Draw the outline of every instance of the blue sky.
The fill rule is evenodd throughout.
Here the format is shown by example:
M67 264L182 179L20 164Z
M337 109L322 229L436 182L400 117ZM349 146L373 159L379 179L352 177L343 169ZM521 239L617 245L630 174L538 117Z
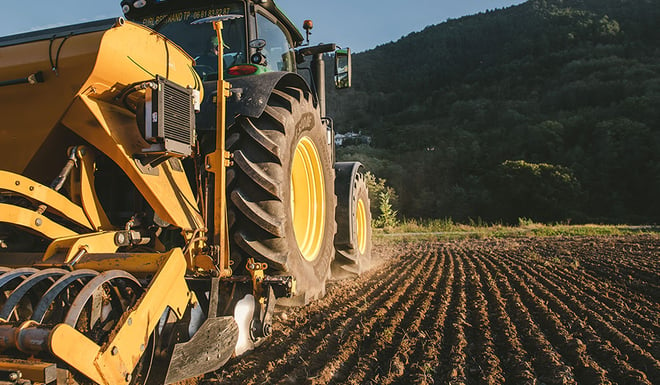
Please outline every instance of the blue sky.
M374 0L275 0L279 7L284 10L297 26L301 27L304 19L314 20L314 27L311 44L335 42L345 47L351 47L355 53L366 50L381 44L396 40L412 32L421 30L429 25L441 23L448 18L456 18L490 9L501 8L522 3L525 0L416 0L412 1ZM120 0L40 0L24 1L2 0L0 8L0 36L33 30L117 16L121 16Z

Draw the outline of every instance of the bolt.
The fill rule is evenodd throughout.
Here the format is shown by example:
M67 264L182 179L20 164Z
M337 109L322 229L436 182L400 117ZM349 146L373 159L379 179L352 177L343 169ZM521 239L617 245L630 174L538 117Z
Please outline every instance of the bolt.
M123 245L126 241L126 237L124 233L118 232L115 236L115 244L118 245Z
M210 164L206 164L205 167L207 170L211 169L211 165Z
M130 318L127 320L127 323L130 327L132 324L132 318Z
M34 186L30 186L29 189L29 191L34 191Z
M116 346L114 346L111 351L111 355L113 355L113 356L118 354L119 350L118 349Z
M145 346L146 345L142 344L140 346L140 351L143 352L145 351Z
M18 186L20 185L20 181L15 181L15 185Z
M36 220L35 218L35 225L37 226L41 226L42 224L42 220L41 218L37 218Z

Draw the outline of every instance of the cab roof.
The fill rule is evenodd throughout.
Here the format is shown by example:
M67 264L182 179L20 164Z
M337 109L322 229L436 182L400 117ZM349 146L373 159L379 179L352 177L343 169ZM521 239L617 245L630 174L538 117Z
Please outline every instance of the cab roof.
M295 46L299 46L304 40L302 34L281 9L279 9L273 0L148 0L144 1L124 0L121 3L126 18L133 21L139 21L147 17L161 15L188 10L221 7L226 4L241 2L255 4L261 6L281 22L291 35L294 41ZM143 6L139 8L135 7L134 3L144 2Z

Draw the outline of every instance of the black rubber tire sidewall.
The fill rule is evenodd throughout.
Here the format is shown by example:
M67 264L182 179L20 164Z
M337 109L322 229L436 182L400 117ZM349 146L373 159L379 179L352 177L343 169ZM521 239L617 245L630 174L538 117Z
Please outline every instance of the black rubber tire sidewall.
M351 246L337 246L336 257L332 267L333 275L336 279L342 279L361 274L370 268L371 264L372 248L372 235L371 220L370 203L367 184L362 174L358 173L352 181L353 185L352 194L350 204L351 205L349 223L352 223L352 238L355 243ZM358 203L359 199L363 201L365 212L365 230L366 244L363 252L360 251L358 241L357 217Z
M311 94L296 88L285 88L280 90L274 90L269 99L267 108L260 118L238 117L235 124L228 130L228 150L234 154L235 165L228 171L228 210L232 256L235 271L242 273L246 260L251 257L270 265L268 274L291 275L296 279L298 293L304 293L305 301L324 295L325 283L329 276L331 260L334 254L333 240L336 229L334 214L336 203L334 192L334 172L331 153L332 149L328 144L326 127L321 123L319 112L313 101ZM324 219L324 231L318 256L312 261L306 260L300 251L295 237L291 209L291 173L296 146L305 136L316 146L323 173L325 214Z

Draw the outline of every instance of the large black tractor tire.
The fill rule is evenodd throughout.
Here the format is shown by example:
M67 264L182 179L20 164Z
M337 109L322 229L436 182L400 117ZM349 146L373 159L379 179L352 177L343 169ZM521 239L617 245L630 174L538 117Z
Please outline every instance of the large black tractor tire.
M371 257L372 249L372 236L370 202L367 185L363 174L359 172L349 181L354 185L349 190L351 195L348 200L349 210L337 210L337 215L343 215L347 218L336 218L337 226L344 226L346 230L352 232L351 238L353 243L335 243L336 255L332 265L332 275L333 279L343 279L358 276L369 269L372 261ZM341 187L336 186L337 190Z
M227 132L227 150L233 153L233 165L227 172L228 219L229 223L231 256L234 272L245 273L245 265L248 257L269 264L268 275L292 275L296 280L297 303L304 302L323 296L334 252L333 240L336 229L334 214L336 203L334 192L334 171L326 127L321 123L319 110L314 104L311 93L294 87L285 87L272 91L264 112L257 118L239 116Z

